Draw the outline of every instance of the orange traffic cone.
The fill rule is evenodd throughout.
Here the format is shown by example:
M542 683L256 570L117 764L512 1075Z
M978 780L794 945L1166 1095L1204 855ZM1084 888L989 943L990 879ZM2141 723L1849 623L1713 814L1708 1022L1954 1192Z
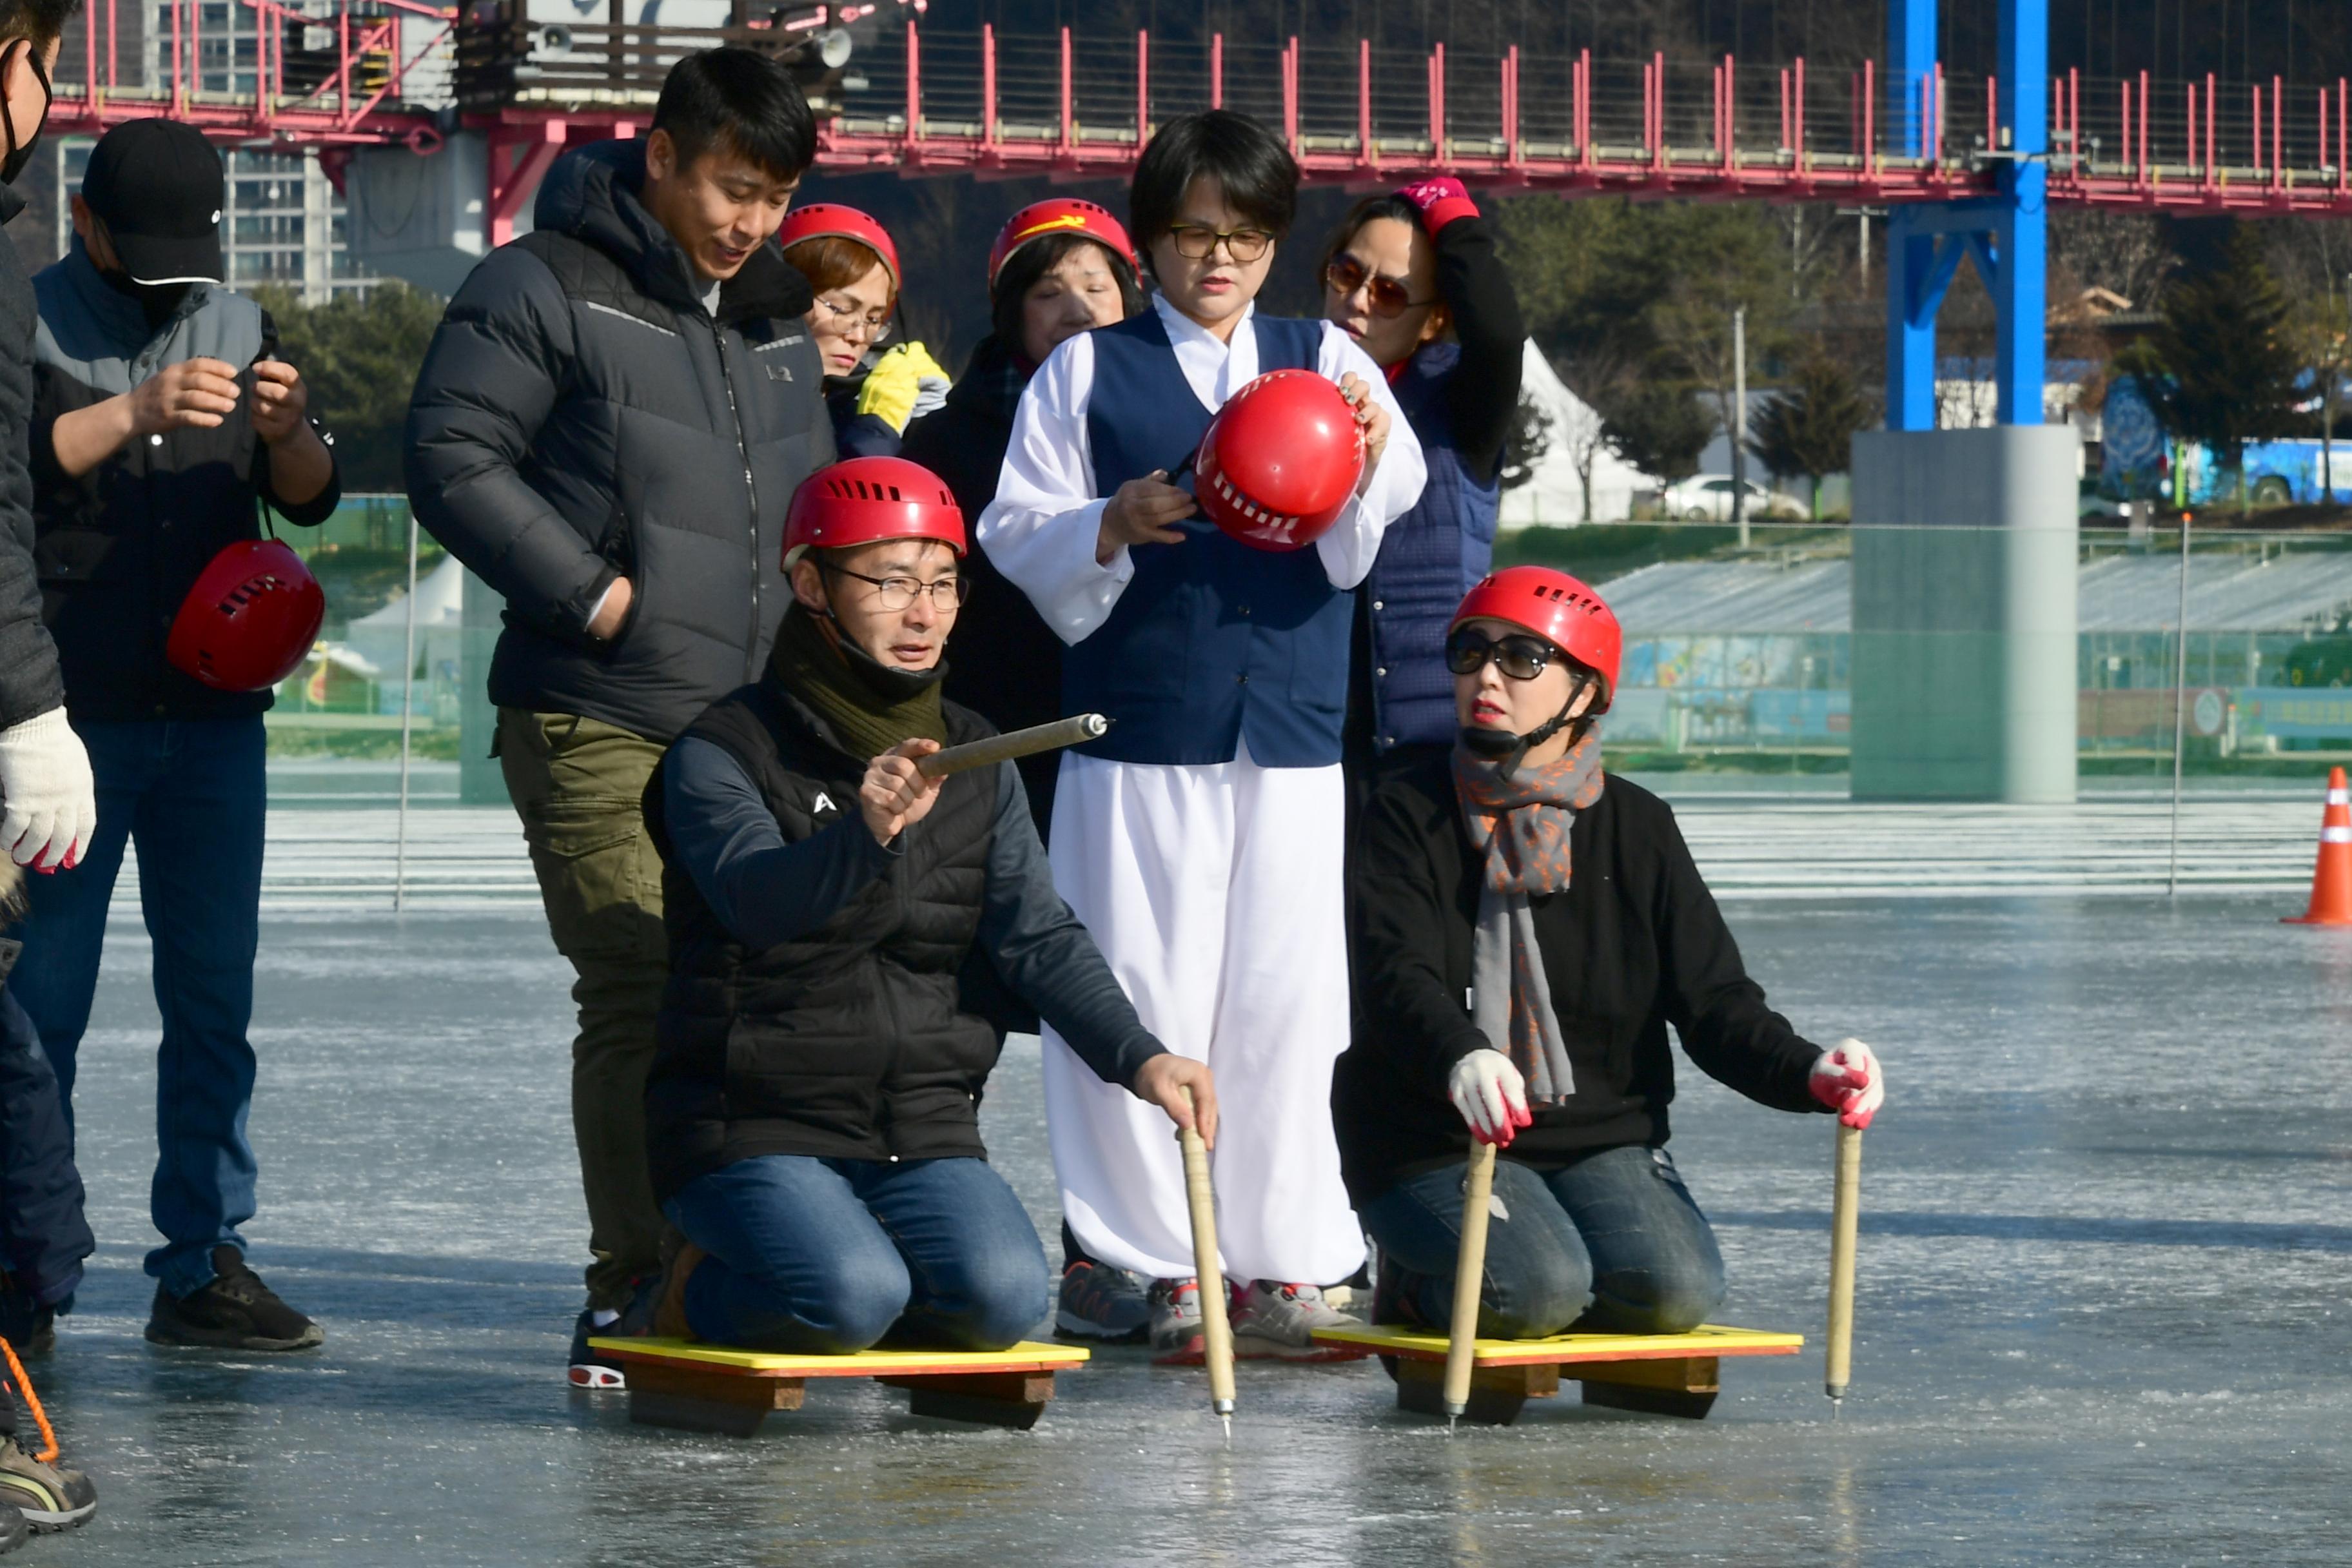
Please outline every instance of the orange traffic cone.
M2318 853L2308 909L2303 916L2284 918L2282 922L2336 926L2352 925L2352 790L2348 790L2346 770L2339 766L2330 769Z

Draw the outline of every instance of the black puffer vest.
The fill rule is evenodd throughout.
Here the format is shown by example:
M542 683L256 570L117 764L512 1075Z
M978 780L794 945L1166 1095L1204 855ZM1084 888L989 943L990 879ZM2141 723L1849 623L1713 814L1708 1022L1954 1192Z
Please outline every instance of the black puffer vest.
M657 1023L657 1051L646 1090L648 1147L656 1194L665 1201L688 1182L740 1160L773 1153L874 1160L985 1156L976 1125L979 1097L1000 1048L995 1032L961 1006L958 980L981 921L1000 775L995 768L950 775L931 812L902 836L898 861L816 931L763 952L748 952L717 920L687 874L672 864L663 882L672 967ZM713 705L684 732L723 747L746 770L790 843L854 820L866 760L848 755L819 718L771 673ZM950 745L994 732L978 715L944 704ZM648 825L667 857L659 775L646 795Z

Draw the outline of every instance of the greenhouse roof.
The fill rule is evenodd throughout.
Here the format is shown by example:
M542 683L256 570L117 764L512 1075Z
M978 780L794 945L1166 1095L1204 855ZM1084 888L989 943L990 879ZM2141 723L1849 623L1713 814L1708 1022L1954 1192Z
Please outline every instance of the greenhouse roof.
M1790 634L1847 632L1851 626L1851 562L1838 559L1780 563L1761 562L1672 562L1648 566L1606 582L1602 592L1632 637L1702 632ZM2206 631L2302 632L2317 624L2352 619L2352 551L2311 551L2272 553L2193 556L2189 582L2189 626ZM2175 555L2105 555L2082 569L2078 580L2078 625L2086 633L2168 629L2179 613L2179 561Z

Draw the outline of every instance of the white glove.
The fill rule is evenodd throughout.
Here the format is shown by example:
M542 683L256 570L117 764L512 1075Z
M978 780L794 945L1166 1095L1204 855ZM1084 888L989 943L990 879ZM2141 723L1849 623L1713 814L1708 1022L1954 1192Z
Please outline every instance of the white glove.
M1843 1125L1866 1130L1885 1098L1884 1069L1868 1045L1850 1037L1819 1057L1811 1068L1808 1088L1816 1100L1838 1113Z
M910 424L943 408L952 384L944 374L924 374L918 377L916 397L909 421Z
M1506 1147L1517 1129L1531 1125L1532 1116L1526 1103L1524 1077L1505 1054L1491 1048L1472 1051L1455 1063L1449 1076L1448 1096L1478 1141Z
M97 823L93 775L84 747L60 707L0 731L0 841L16 863L47 871L71 868L85 852Z

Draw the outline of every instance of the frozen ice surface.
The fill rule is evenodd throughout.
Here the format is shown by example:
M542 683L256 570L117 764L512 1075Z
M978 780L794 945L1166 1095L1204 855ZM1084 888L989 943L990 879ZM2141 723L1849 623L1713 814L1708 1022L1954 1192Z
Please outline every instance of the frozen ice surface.
M824 1384L751 1442L632 1428L622 1398L572 1394L559 1376L584 1245L567 1113L569 977L534 916L265 920L258 988L260 1217L250 1228L257 1267L329 1329L323 1352L290 1359L160 1351L142 1342L154 1028L143 931L118 918L80 1080L82 1160L102 1247L57 1352L32 1373L103 1501L89 1528L31 1546L24 1562L217 1563L2345 1563L2352 1355L2352 933L2279 927L2280 898L2162 901L2116 898L1732 904L1733 925L1775 1002L1816 1039L1861 1035L1888 1061L1894 1107L1867 1140L1854 1388L1836 1426L1820 1390L1831 1124L1756 1109L1685 1068L1675 1149L1728 1257L1727 1322L1805 1331L1802 1357L1725 1363L1725 1396L1698 1425L1538 1402L1511 1429L1462 1428L1399 1414L1378 1365L1241 1368L1239 1420L1225 1449L1198 1373L1155 1371L1133 1350L1099 1354L1027 1435L913 1421L897 1392ZM1015 1042L985 1107L990 1143L1051 1244L1055 1218L1032 1042Z

